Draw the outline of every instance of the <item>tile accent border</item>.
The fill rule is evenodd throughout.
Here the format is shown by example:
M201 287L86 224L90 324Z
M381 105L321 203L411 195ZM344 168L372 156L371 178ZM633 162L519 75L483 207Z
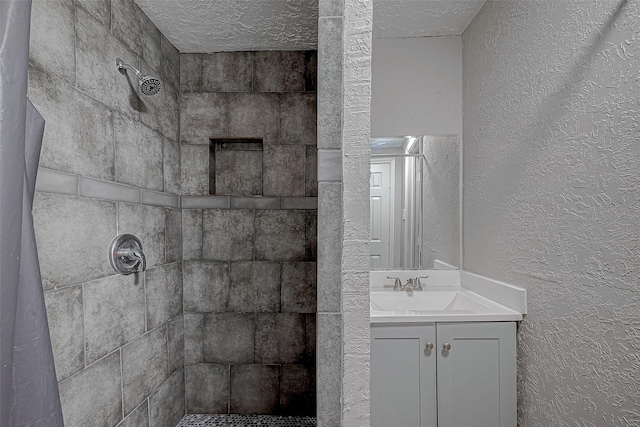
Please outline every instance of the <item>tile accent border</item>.
M317 210L318 203L316 197L257 197L235 196L183 196L145 189L115 182L102 180L40 167L38 173L35 191L71 195L117 202L127 202L160 207L180 209L237 209L300 210Z

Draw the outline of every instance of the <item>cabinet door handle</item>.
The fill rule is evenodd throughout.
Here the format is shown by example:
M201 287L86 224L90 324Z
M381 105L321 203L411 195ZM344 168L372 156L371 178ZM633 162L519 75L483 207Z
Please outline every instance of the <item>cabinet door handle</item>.
M443 344L443 350L448 352L449 351L451 350L451 344L447 342Z
M427 351L431 351L434 347L434 344L431 342L427 342L425 348Z

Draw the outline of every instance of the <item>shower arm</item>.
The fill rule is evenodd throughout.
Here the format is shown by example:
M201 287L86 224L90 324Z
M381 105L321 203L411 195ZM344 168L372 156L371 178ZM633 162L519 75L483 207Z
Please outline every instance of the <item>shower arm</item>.
M142 81L143 77L142 73L136 68L126 63L121 59L120 58L116 58L116 65L117 69L121 71L132 70L136 75L138 79Z

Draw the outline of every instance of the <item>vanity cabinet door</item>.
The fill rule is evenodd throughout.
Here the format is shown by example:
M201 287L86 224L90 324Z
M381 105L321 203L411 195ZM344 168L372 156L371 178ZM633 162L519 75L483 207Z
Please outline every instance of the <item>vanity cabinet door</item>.
M371 427L437 427L436 370L436 333L435 324L396 326L371 326ZM428 342L433 344L433 350L427 350Z
M437 323L437 351L438 427L517 427L516 366L516 327L514 322L484 322L480 323Z

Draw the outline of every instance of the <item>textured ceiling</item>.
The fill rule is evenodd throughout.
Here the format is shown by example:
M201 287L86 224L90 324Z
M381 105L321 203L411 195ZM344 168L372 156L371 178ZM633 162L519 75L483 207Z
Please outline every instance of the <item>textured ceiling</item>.
M270 50L295 50L316 49L318 11L317 0L134 0L137 4L179 51L185 53L204 53L222 51Z
M373 34L374 38L425 37L430 36L461 35L466 28L484 4L486 0L374 0L374 17Z
M296 50L315 49L317 45L318 0L134 0L167 38L183 53L204 53L222 51L270 50ZM462 34L486 0L374 0L374 17L373 38L423 37Z

